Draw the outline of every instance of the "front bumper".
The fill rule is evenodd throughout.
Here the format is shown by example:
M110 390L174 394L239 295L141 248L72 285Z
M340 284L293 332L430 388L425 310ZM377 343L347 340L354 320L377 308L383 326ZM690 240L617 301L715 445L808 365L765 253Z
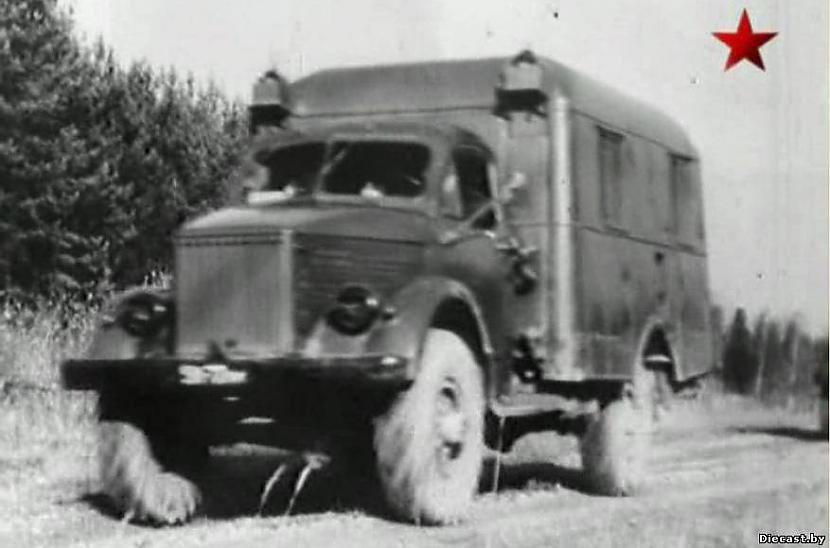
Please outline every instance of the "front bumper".
M112 360L104 359L67 360L61 364L61 378L66 389L101 391L116 387L127 387L133 391L164 391L213 390L226 393L254 389L266 390L270 386L290 386L292 382L328 382L356 386L364 385L394 389L405 389L410 383L407 374L407 359L392 355L365 355L361 356L335 356L311 358L298 356L261 359L233 359L209 362L176 358Z

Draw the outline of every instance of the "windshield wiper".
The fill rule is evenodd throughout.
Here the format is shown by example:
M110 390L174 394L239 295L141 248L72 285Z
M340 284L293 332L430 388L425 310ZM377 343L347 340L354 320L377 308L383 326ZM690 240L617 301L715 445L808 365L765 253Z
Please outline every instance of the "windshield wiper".
M347 143L343 143L339 151L328 159L323 165L320 170L321 175L323 178L327 177L332 170L344 159L347 153L351 149L351 145Z

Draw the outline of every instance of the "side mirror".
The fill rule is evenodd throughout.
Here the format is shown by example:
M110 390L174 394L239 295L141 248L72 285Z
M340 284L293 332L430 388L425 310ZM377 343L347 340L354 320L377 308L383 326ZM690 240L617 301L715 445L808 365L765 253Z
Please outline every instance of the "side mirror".
M499 201L503 204L508 204L514 200L516 192L524 188L527 183L527 178L525 174L521 172L513 172L506 184L501 187L499 194Z

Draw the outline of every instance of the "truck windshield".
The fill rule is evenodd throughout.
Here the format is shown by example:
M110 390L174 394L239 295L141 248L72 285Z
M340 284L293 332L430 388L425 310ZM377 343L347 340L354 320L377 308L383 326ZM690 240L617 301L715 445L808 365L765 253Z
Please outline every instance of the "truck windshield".
M369 141L342 141L333 143L330 159L323 176L322 192L343 195L358 195L368 198L377 198L385 196L400 197L415 197L422 194L425 186L425 173L429 160L429 150L424 146L416 143Z
M288 195L306 194L311 191L324 159L325 149L324 143L316 142L280 148L270 154L265 163L267 178L263 190L274 192L282 192Z
M259 166L249 178L247 185L253 192L249 196L249 203L265 203L318 192L323 194L359 196L366 199L378 199L386 196L408 198L420 196L425 188L425 174L430 158L429 150L422 144L405 142L341 140L328 143L316 142L287 146L272 151L263 159L259 159Z

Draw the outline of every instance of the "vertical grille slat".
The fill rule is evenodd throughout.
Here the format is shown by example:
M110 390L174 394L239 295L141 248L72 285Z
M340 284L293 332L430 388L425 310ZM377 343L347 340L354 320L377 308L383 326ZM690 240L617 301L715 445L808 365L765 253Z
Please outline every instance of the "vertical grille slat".
M229 355L269 356L289 351L292 342L290 317L283 317L286 313L290 314L290 280L280 280L291 267L290 257L285 251L287 235L282 234L257 234L253 235L212 237L186 237L176 242L177 330L177 349L181 355L203 355L213 343Z

